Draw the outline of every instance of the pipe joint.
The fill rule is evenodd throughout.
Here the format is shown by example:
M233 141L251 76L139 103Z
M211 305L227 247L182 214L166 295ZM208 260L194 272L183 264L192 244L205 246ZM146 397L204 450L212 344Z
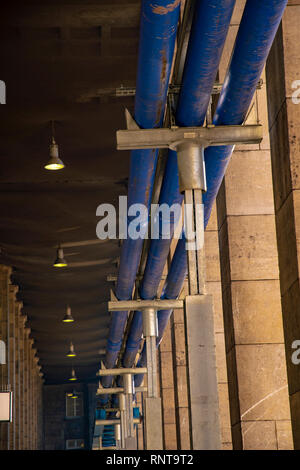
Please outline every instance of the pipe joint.
M126 410L126 406L125 395L126 394L122 393L119 396L119 407L120 411L124 411Z
M115 427L115 439L116 441L120 441L121 439L121 428L120 424L116 424Z
M124 393L126 394L130 394L132 395L134 393L133 384L132 374L125 374L123 377L123 381Z
M154 309L150 308L148 309L144 309L143 312L143 336L146 337L157 337L158 333L157 316L157 311Z
M204 147L206 147L206 143L189 142L181 142L176 146L177 154L179 177L179 188L181 193L187 190L199 189L203 191L207 191L204 159Z

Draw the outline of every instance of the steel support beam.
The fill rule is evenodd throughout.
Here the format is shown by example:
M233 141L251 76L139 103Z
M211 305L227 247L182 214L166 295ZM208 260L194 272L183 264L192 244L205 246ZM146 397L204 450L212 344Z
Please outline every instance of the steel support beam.
M98 371L98 375L103 376L121 375L128 374L146 374L147 372L147 368L116 368L114 369L100 369L102 370ZM104 389L107 390L109 389Z
M178 152L178 162L180 183L181 189L184 193L185 209L184 213L185 219L186 248L188 271L188 286L189 294L185 299L185 323L187 343L188 386L191 426L192 450L217 450L221 449L217 376L216 371L215 341L212 297L205 295L205 267L204 224L204 210L202 202L202 194L206 189L205 173L202 169L203 159L203 150L199 145L198 149L193 145L185 145L184 152ZM198 163L194 162L198 159Z
M146 450L163 450L162 425L162 420L161 399L153 397L148 397L144 399L144 432L145 446Z
M119 419L98 419L96 420L95 421L95 425L99 426L110 425L119 425L121 424L121 420ZM141 424L141 419L139 418L134 418L133 420L134 424Z
M221 448L219 414L218 391L217 383L214 333L213 310L212 297L208 295L195 295L186 297L185 308L185 317L187 336L188 370L189 396L191 416L192 444L194 450L217 450Z
M185 127L181 128L176 126L169 128L143 129L129 130L121 130L117 131L117 150L147 149L154 148L169 148L176 151L178 143L187 142L187 141L197 143L203 147L207 147L211 145L216 146L240 144L252 144L261 142L263 135L262 125L224 126L216 126L211 125L206 127Z
M122 387L116 387L106 388L102 387L97 389L96 395L119 394L122 393L124 393L124 388ZM136 393L141 392L145 392L147 391L147 387L135 387L135 391ZM107 411L109 411L108 409Z
M147 368L148 369L147 378L147 383L148 393L144 403L145 407L144 432L146 450L163 450L162 419L162 411L161 398L158 397L157 361L156 340L158 334L157 315L157 311L153 308L143 309L143 335L146 340Z
M155 299L153 300L133 300L123 301L113 300L108 302L108 311L119 311L123 310L125 311L142 310L152 308L158 310L167 309L183 309L183 300L170 300L166 299L166 300Z
M135 87L126 87L122 86L115 89L110 88L102 89L97 93L97 96L106 95L114 96L119 97L135 96L136 92ZM170 84L168 90L168 95L177 95L180 93L181 85ZM215 82L213 86L211 93L213 95L220 94L224 83ZM178 72L179 76L182 76L182 71L184 63L185 57L184 53L182 60L181 59L182 64L178 64ZM261 89L264 81L260 79L257 84L257 89ZM185 47L186 48L188 40L188 36L184 41L186 42ZM187 28L182 27L185 32ZM189 27L190 29L190 24Z
M119 424L115 424L114 429L115 431L115 435L116 447L119 448L121 447L121 425Z
M123 393L119 395L119 401L120 415L120 419L121 439L121 448L125 450L125 441L127 436L126 417L126 404L125 397L124 393Z
M135 436L128 436L125 440L125 449L128 450L137 450L137 441Z
M126 401L126 414L127 432L127 436L131 438L134 437L134 433L133 412L133 395L134 391L133 378L132 374L125 374L123 377L124 392Z

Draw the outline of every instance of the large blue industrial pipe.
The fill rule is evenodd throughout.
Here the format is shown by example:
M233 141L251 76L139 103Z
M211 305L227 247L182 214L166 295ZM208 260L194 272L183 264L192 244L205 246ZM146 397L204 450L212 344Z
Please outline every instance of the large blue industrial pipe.
M238 125L243 123L252 100L257 84L262 72L288 0L272 0L268 1L258 0L248 0L243 15L237 37L235 48L225 80L213 121L214 125ZM229 145L221 147L208 147L205 152L205 160L208 191L204 194L205 216L206 225L211 213L212 207L222 181L234 147Z
M182 196L179 192L178 176L177 155L175 151L170 151L168 157L165 175L171 175L177 172L177 179L168 178L164 178L160 195L160 204L167 201L171 201L171 204L177 203L181 204L182 200ZM136 311L133 317L124 355L122 361L124 367L131 367L134 361L141 342L142 330L142 314L140 311ZM170 246L170 240L160 239L162 240L152 240L150 246L150 251L147 259L146 270L149 265L154 264L163 270L168 254ZM150 277L148 284L144 282L145 278L144 277L140 293L141 298L146 299L153 299L156 294L161 274L158 278ZM154 257L153 243L155 242L155 246L159 247L156 242L161 241L160 251L157 258ZM174 219L170 218L170 230L173 235ZM148 260L151 255L151 261Z
M167 277L161 297L163 299L175 299L179 296L186 276L187 268L187 257L185 247L186 240L184 236L178 240L178 241L173 258ZM158 347L163 337L164 332L173 310L168 310L160 310L157 315L158 321L158 334L156 343ZM138 363L138 367L145 367L147 362L145 343ZM138 373L135 377L135 385L140 386L143 380L143 375Z
M243 123L247 113L273 41L288 0L271 0L267 2L263 0L248 0L245 7L229 68L227 73L213 121L214 125L238 125ZM205 150L205 159L207 183L208 189L203 198L205 213L205 226L207 225L213 204L225 173L234 146L222 146L220 147L210 147ZM177 246L166 283L164 293L172 291L172 298L176 298L180 293L187 270L187 265L184 238ZM160 335L172 311L159 311L158 316ZM139 363L140 367L145 364L145 352L144 350ZM141 381L141 377L137 375L135 379L136 385Z
M134 117L140 127L147 128L160 127L162 124L173 56L180 8L180 0L157 0L152 3L147 0L143 0L141 8L140 43L139 48ZM136 150L131 152L128 198L128 206L137 203L149 206L151 199L152 190L157 158L157 150ZM116 293L117 298L121 300L127 300L131 298L133 288L140 259L144 239L131 240L128 236L122 247ZM114 312L112 316L104 364L108 368L114 367L121 345L128 312L122 312ZM111 377L102 377L103 386L109 386L111 382ZM145 230L149 220L144 220L141 224L141 231Z
M234 7L236 0L198 0L196 4L185 64L180 94L176 114L176 124L183 126L201 126L204 122L212 90ZM173 236L175 222L173 217L170 221L170 239L155 239L151 241L143 279L140 289L140 295L142 299L152 299L156 296L158 287L169 252L171 240ZM166 204L169 208L174 204L181 204L183 197L179 191L177 157L176 151L169 151L168 159L159 200L159 205ZM123 360L124 367L130 367L134 361L140 344L142 332L142 314L137 311L134 316Z

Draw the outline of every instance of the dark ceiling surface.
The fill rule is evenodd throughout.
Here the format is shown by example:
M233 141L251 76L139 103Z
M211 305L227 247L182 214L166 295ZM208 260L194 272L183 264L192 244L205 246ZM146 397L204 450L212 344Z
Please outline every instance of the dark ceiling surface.
M13 266L12 282L19 286L18 299L24 303L23 312L27 317L46 383L68 382L73 364L79 380L95 380L101 357L99 353L106 346L110 317L106 307L110 288L106 276L117 271L116 263L120 253L118 240L99 240L96 236L97 215L96 208L102 203L118 204L118 196L127 194L127 180L129 169L129 153L116 151L115 131L125 126L124 107L133 108L133 97L113 97L113 90L121 86L135 86L139 28L140 0L57 1L15 1L11 7L2 8L0 22L0 79L6 82L7 104L0 107L0 202L0 263ZM67 167L60 171L46 171L43 167L48 160L51 131L51 120L55 120L55 133L61 157ZM68 267L60 269L52 267L58 243L62 243ZM61 321L69 302L75 322L67 325ZM65 355L72 339L77 356L73 361Z

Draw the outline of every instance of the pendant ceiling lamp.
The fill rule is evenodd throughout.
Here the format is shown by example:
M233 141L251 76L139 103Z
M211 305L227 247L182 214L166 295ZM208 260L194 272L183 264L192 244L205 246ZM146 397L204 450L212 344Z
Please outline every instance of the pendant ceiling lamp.
M68 304L65 315L62 321L66 323L74 322L74 318L72 316L71 309L69 305Z
M74 348L74 346L72 342L70 344L70 349L68 353L67 352L67 357L75 357L76 355Z
M53 265L55 267L66 267L67 265L67 263L64 257L64 254L63 249L60 245L57 249L56 259Z
M69 381L76 381L77 379L74 368L72 368L71 373L71 378L70 376Z
M45 169L50 170L59 170L64 168L65 166L61 159L59 157L59 153L58 146L55 140L54 131L54 121L50 121L52 122L52 135L50 147L50 158L48 162L44 167Z

